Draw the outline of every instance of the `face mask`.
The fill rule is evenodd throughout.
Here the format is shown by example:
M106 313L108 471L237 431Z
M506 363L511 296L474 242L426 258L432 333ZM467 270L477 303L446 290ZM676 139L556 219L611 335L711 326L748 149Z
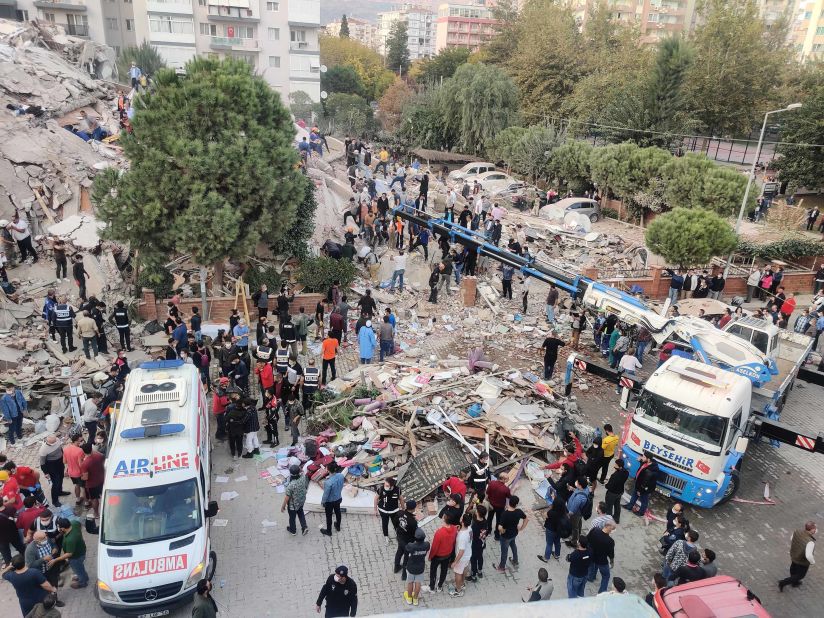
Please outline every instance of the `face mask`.
M44 539L46 540L40 541L39 540L38 545L41 546L46 546L48 543L48 539Z
M342 584L342 579L340 576L336 575L334 577L335 582L340 584L341 582Z

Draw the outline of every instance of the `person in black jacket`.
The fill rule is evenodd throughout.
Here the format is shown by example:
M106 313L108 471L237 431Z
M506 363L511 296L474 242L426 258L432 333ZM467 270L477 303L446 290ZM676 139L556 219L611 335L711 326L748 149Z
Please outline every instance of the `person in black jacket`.
M565 557L570 564L567 582L567 586L568 598L583 597L591 560L586 537L579 536L577 542L576 549Z
M407 566L408 574L406 590L404 593L404 598L408 604L418 605L421 588L424 576L427 555L430 549L430 544L426 539L426 535L423 529L417 528L414 535L414 541L407 544L405 550L408 557Z
M315 609L319 613L325 599L326 605L325 618L336 618L356 616L358 602L357 595L357 586L354 580L348 576L348 567L341 565L335 569L334 574L330 575L323 586L316 601Z
M406 501L405 505L405 509L400 515L397 522L396 531L398 545L394 559L394 573L402 572L401 580L406 581L407 577L407 573L406 568L408 559L408 555L405 547L415 539L415 533L418 527L418 523L414 513L417 506L417 502L411 499Z
M617 525L620 521L621 506L621 500L629 474L625 468L623 459L616 459L613 463L613 471L605 486L606 495L605 493L606 514L612 515Z
M550 556L554 555L555 559L559 561L562 536L562 526L565 519L568 518L565 500L557 495L547 513L544 524L546 541L546 547L543 555L538 554L537 558L546 564L549 560Z
M614 549L615 543L610 534L614 529L613 524L607 523L600 529L595 527L590 530L587 536L587 540L591 558L588 570L587 581L594 582L596 577L596 573L600 572L602 576L598 592L599 594L607 591L610 578L610 567L614 562Z
M649 499L657 484L659 470L657 462L652 458L652 454L648 451L644 451L640 458L641 464L635 478L635 486L631 501L623 507L632 511L639 516L643 516L647 509ZM636 502L640 503L636 508Z
M603 458L603 449L601 446L601 439L596 437L586 451L587 458L586 467L586 475L591 485L595 484L601 465Z
M561 476L556 482L552 476L547 477L548 482L556 490L556 495L566 502L572 493L572 489L574 486L576 477L575 470L565 463L561 465L560 470Z

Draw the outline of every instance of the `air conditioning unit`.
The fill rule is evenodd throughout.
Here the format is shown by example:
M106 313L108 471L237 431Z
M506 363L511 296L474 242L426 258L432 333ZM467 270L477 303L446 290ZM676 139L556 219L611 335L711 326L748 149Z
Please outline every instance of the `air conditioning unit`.
M309 42L301 41L299 42L298 43L298 47L301 48L307 48L309 44L307 43Z

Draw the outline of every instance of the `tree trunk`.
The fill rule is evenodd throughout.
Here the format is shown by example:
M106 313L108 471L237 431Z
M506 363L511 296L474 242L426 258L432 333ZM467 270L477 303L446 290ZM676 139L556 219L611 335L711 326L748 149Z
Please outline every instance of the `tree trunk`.
M206 266L199 266L200 284L201 301L202 305L201 310L201 315L203 320L210 319L207 311L207 296L206 283L207 271Z
M219 261L215 262L213 266L214 272L213 271L212 292L212 296L218 296L221 294L222 288L224 270L224 266L223 259Z

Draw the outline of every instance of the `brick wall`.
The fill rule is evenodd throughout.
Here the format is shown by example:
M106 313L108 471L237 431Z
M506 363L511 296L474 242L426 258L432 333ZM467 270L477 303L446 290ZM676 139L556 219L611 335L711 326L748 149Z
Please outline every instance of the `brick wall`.
M651 277L632 279L603 280L604 283L621 284L629 288L635 285L641 286L644 295L654 299L663 299L667 297L670 285L670 278L661 267L651 267ZM813 292L814 278L814 272L791 272L784 275L783 285L787 292L794 292L798 294L809 294ZM746 278L736 277L729 277L725 285L723 296L728 297L746 295ZM584 269L583 275L597 280L598 276L596 268Z
M167 306L169 299L158 300L153 290L143 288L138 307L138 314L141 319L147 321L155 320L164 321L167 315ZM206 320L218 322L222 321L227 322L235 304L234 297L207 297L207 304L209 315L205 317ZM290 311L293 315L299 312L300 307L304 307L304 311L311 316L314 312L317 303L323 299L323 295L310 293L308 294L296 294L294 300L290 305ZM178 305L184 315L190 315L192 307L201 307L201 301L199 297L189 299L181 299ZM247 298L247 304L250 314L250 318L254 323L257 319L257 311L251 298ZM275 298L269 298L269 305L270 311L274 310L276 303Z

